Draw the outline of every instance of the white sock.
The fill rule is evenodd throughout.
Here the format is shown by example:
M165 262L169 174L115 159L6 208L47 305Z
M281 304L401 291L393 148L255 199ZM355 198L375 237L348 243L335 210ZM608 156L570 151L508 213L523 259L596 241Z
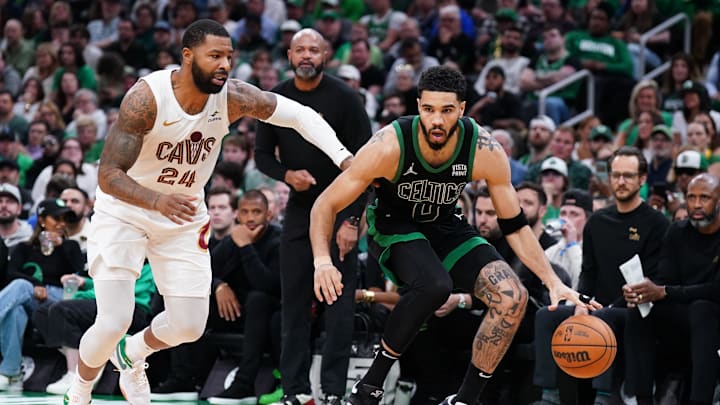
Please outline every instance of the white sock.
M143 360L151 354L158 351L147 345L144 338L144 334L145 330L144 330L126 338L125 352L129 359L130 359L134 362L138 360Z
M73 384L82 391L84 392L88 392L92 391L94 381L87 381L78 373L76 368L74 375L74 377L76 384ZM98 372L102 373L102 369Z

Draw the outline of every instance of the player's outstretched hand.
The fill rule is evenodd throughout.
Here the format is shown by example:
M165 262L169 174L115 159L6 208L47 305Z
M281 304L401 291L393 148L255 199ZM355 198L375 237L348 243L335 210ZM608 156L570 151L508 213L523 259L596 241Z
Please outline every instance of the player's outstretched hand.
M315 269L314 276L314 291L317 299L321 302L326 302L330 305L337 301L339 295L342 295L342 290L343 286L342 281L342 275L338 269L332 264L322 264Z
M575 304L577 308L585 308L589 311L593 311L602 308L602 305L589 297L581 294L562 283L560 281L549 290L551 303L548 309L551 311L557 309L559 301L566 300Z
M196 196L191 196L180 194L161 194L155 204L155 209L169 219L177 224L181 224L192 221L197 211Z

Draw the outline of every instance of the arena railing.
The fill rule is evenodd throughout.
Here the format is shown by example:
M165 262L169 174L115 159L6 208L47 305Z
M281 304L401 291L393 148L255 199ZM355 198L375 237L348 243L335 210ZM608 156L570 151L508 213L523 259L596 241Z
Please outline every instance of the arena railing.
M594 95L595 91L594 84L594 78L589 70L583 69L549 86L542 89L537 92L538 100L538 111L539 115L544 115L546 110L545 106L545 102L548 96L555 92L568 86L578 81L587 79L586 94L587 98L586 105L586 109L559 125L564 126L572 126L586 118L594 114Z
M657 25L640 36L640 46L638 58L638 62L636 67L636 77L640 77L644 80L651 80L663 73L670 68L671 62L667 61L646 74L645 72L645 64L647 44L650 38L678 24L683 23L684 28L683 37L683 49L685 53L690 53L691 31L691 22L687 15L683 13L679 13Z

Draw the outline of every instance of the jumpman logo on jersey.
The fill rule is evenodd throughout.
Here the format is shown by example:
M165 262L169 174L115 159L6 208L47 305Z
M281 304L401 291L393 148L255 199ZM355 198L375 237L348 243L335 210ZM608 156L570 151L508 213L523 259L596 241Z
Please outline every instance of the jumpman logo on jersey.
M411 174L418 175L418 173L414 171L414 162L412 162L410 167L408 169L403 175L404 176L410 175Z

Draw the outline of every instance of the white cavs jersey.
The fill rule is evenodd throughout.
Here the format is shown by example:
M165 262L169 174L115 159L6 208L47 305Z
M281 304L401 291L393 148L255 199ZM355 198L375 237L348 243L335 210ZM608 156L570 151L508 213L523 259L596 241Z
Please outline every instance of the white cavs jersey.
M141 185L156 191L167 194L174 193L203 197L203 188L211 176L219 155L223 138L229 131L229 121L227 109L227 85L218 93L210 95L202 112L194 115L187 114L181 107L175 97L171 82L171 70L159 70L142 78L149 86L154 96L157 108L156 118L153 127L144 137L140 153L134 165L126 173Z

